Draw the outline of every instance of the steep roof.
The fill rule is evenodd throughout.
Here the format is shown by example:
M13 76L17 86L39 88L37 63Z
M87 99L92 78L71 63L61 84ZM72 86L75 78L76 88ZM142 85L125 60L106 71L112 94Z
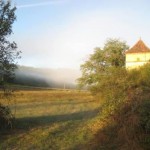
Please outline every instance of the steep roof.
M126 51L126 54L131 53L139 53L150 52L150 50L144 43L141 39L132 47L132 48Z

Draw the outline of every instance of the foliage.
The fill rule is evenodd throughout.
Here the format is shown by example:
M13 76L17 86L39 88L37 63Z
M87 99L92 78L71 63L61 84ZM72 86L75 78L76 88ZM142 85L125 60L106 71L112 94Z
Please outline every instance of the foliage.
M111 67L123 67L125 62L125 54L124 52L128 49L128 45L127 47L126 42L118 40L119 39L108 39L105 44L105 45L103 49L99 48L100 47L95 48L94 53L90 55L89 59L83 64L81 65L82 77L78 79L78 81L81 86L88 85L93 87L93 86L97 85L104 76L109 73L110 72L108 72Z
M142 149L148 150L150 146L150 115L149 111L150 105L150 63L136 69L126 70L124 66L125 61L124 52L128 47L124 42L120 43L120 41L111 39L106 42L106 43L103 49L97 48L95 49L94 54L90 55L89 59L82 65L81 64L82 77L78 80L81 85L88 85L93 94L97 96L97 99L99 99L102 107L101 110L101 115L100 124L104 125L95 136L93 147L89 149L116 150L126 150L131 149L144 150Z
M105 75L105 78L98 84L96 93L100 92L99 93L101 99L103 99L101 102L102 106L101 117L101 122L106 125L98 132L96 136L97 146L100 149L113 150L127 149L125 150L131 149L144 150L142 149L148 150L150 146L150 115L149 111L150 105L150 77L149 79L150 73L150 65L148 64L137 69L131 70L126 70L123 68L112 68L108 71L112 73Z
M10 108L7 106L0 105L0 129L7 128L8 127L12 127L12 121L13 117L11 113Z
M14 77L14 71L16 67L16 63L15 60L19 58L20 51L17 51L17 44L13 41L14 42L9 42L11 41L7 38L13 33L12 30L12 25L16 19L15 13L16 7L12 7L10 1L6 1L2 0L0 2L0 90L1 88L4 92L5 99L6 98L10 95L11 95L12 90L9 90L9 88L7 88L7 82ZM9 122L11 117L10 117L11 115L8 107L1 104L1 100L0 102L0 112L1 110L0 117L0 122L6 124L3 122ZM3 120L6 119L5 121ZM0 94L2 94L1 92Z
M15 13L16 7L13 7L12 9L10 1L5 2L4 0L3 0L1 1L0 2L0 81L1 85L4 85L4 82L6 82L11 78L13 77L14 70L16 67L15 61L18 57L19 58L20 51L17 51L17 46L15 42L10 42L8 38L12 33L12 25L16 19Z

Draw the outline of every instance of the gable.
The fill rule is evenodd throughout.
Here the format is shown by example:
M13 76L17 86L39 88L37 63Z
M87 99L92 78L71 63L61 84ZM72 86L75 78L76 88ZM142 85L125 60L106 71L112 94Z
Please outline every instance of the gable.
M140 39L132 48L126 51L126 54L133 53L148 53L146 52L150 53L150 49L146 46L142 40Z

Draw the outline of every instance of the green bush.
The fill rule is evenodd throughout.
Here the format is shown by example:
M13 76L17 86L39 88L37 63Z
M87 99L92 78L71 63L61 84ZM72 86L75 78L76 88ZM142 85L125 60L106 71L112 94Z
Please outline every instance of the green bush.
M146 133L150 133L150 98L149 100L143 101L143 102L140 107L139 109L139 113L141 122L141 125L143 129Z
M133 149L140 150L148 150L150 146L150 65L148 64L136 69L131 70L127 70L124 68L110 68L107 74L100 79L98 84L92 89L102 100L101 105L102 103L101 121L106 125L96 134L96 140L98 144L95 149L120 150L120 149L127 150Z
M0 105L0 129L8 128L12 128L13 115L12 114L9 107L7 106Z

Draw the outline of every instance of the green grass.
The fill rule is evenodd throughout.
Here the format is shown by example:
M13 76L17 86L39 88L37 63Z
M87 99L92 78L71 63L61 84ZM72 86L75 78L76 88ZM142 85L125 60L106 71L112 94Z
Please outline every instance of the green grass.
M96 125L95 125L98 119L97 117L99 112L99 105L88 92L74 91L50 91L23 91L15 93L15 100L17 105L11 105L12 112L16 112L15 114L16 118L15 125L13 129L9 131L5 131L1 132L0 139L0 149L15 150L27 150L25 149L36 150L40 149L47 150L71 150L69 149L75 150L84 149L86 144L92 139L98 128Z

